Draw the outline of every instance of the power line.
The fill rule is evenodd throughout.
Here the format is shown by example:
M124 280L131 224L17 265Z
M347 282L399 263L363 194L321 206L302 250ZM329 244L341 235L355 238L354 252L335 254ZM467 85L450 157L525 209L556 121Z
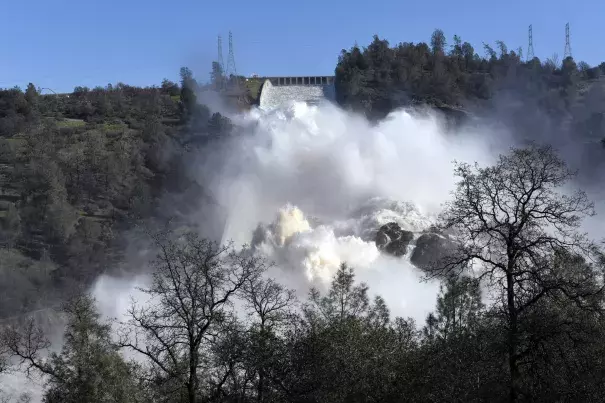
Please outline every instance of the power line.
M218 57L217 61L222 71L223 70L224 71L225 66L224 64L222 46L222 39L221 35L218 35Z
M38 89L40 90L40 92L43 90L47 90L52 92L54 95L58 95L55 91L50 88L42 87Z
M37 313L46 312L52 311L59 312L62 306L61 304L56 304L54 305L49 307L41 308L30 311L25 312L15 315L8 317L0 318L0 325L14 320L24 318L33 315Z
M218 78L220 82L218 84L218 88L222 90L225 84L225 67L224 63L223 54L222 35L218 35L218 57L217 62L220 69L220 74Z

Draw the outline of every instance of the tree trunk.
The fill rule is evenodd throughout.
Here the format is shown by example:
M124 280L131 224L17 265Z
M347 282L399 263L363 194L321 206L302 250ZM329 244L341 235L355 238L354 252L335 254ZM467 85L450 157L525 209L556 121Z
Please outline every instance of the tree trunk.
M188 394L188 399L189 403L196 403L197 393L197 351L193 348L190 349L189 368L189 380L187 384Z
M187 384L188 394L188 402L191 403L196 403L196 392L195 387L193 381L191 381Z
M518 321L514 297L515 297L514 286L514 281L511 268L507 273L507 297L508 323L509 327L508 332L508 337L509 373L510 377L509 392L509 402L516 402L518 398L518 390L519 374L517 358L517 319Z
M264 402L264 370L262 367L259 371L259 377L257 393L257 401L260 403Z
M261 364L259 370L259 377L257 389L257 402L262 403L264 400L264 389L265 375L264 371L265 367L265 356L266 352L265 333L265 317L261 318L260 340L261 344L259 353L261 354L262 359Z

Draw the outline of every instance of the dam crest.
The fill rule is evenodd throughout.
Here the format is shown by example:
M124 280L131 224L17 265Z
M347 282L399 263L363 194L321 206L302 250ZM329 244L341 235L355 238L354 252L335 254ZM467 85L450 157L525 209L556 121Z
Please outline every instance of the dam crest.
M334 101L335 97L334 76L291 76L289 77L264 77L259 102L259 108L266 110L270 110L285 104L296 102L305 102L309 104L317 104L326 101Z

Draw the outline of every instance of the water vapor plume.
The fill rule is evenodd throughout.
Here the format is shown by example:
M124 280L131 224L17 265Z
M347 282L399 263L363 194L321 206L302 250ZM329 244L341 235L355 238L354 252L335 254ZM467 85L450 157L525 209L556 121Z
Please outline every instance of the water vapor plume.
M576 96L567 108L561 108L558 104L558 113L553 112L553 105L539 97L539 93L528 92L527 88L531 88L528 77L516 77L513 86L506 91L500 90L481 108L472 108L480 118L481 124L490 127L493 134L497 129L503 152L509 147L525 147L530 144L551 145L566 163L570 169L577 172L576 177L565 186L565 192L574 192L579 188L586 192L590 200L594 201L597 216L583 221L582 231L587 231L591 238L598 239L604 237L602 217L605 213L605 190L602 185L605 168L604 148L605 122L603 111L605 107L605 80L596 80L579 87Z
M305 293L311 284L326 288L340 263L345 262L356 269L358 281L367 281L371 291L382 295L397 315L411 316L420 321L434 308L438 284L420 282L422 274L409 263L409 253L400 259L386 256L375 246L374 239L379 227L388 222L396 222L404 229L418 234L430 227L454 184L452 160L490 164L498 150L491 149L490 136L475 128L448 134L438 117L430 114L416 115L398 110L377 124L370 123L364 117L349 113L329 103L312 106L302 103L291 103L285 107L267 111L256 109L233 118L242 131L220 149L201 156L192 166L191 174L209 187L227 216L222 240L232 240L239 244L249 244L276 262L276 267L271 274L284 284Z

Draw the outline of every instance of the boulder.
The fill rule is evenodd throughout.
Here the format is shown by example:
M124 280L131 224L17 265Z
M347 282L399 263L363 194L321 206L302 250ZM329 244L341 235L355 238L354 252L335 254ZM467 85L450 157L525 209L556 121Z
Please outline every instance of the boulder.
M412 232L401 229L399 225L393 221L382 226L378 231L375 238L375 243L378 248L394 256L400 257L406 254L408 246L414 237Z
M438 233L425 233L416 240L416 245L412 254L411 259L412 264L421 269L426 270L430 269L442 259L455 250L456 246L455 242L451 239Z

